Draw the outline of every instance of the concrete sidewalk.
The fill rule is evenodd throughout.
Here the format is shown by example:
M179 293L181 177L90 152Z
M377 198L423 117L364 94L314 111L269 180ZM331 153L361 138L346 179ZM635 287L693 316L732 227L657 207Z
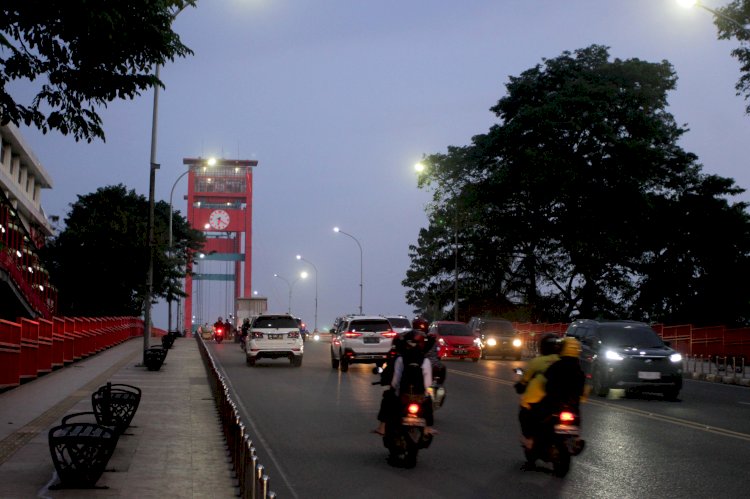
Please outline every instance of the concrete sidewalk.
M0 498L25 498L44 497L55 498L110 497L144 498L159 497L182 498L230 498L238 495L216 407L196 341L192 338L177 338L160 371L153 372L141 367L143 340L134 339L1 394L0 399ZM99 480L96 489L48 489L58 481L48 447L48 429L60 423L65 414L92 410L90 395L108 381L138 386L142 391L142 398L131 427L119 440L108 469Z

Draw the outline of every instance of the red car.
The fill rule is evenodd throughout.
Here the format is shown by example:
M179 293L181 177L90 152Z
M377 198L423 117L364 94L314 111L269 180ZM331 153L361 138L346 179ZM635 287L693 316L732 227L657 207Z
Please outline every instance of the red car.
M477 341L476 336L471 332L466 323L450 321L436 321L430 325L428 333L435 336L438 343L438 354L441 359L447 359L451 358L460 359L471 359L474 363L479 361L481 354L481 348Z

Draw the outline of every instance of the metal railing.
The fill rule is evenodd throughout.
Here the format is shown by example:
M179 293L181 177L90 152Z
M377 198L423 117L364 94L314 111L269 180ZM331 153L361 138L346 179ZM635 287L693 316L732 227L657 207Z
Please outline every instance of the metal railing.
M241 499L276 499L276 494L270 490L270 479L264 467L259 461L256 450L243 422L237 407L231 396L230 391L224 378L217 368L214 359L199 335L195 335L202 358L207 368L209 376L209 382L220 417L222 429L233 465L234 474L239 486Z
M701 375L733 376L737 378L742 378L749 377L750 373L746 367L745 358L736 356L710 356L697 355L695 356L689 356L685 358L684 371Z

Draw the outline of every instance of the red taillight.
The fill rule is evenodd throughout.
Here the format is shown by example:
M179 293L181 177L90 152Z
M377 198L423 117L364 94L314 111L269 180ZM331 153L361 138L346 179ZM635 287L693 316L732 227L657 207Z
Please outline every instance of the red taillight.
M221 335L223 334L223 330L219 328L216 329L216 333L217 335Z
M575 421L575 414L571 412L567 411L564 411L560 413L559 418L560 422L565 423L571 423Z
M362 335L362 333L350 331L348 331L344 333L344 336L348 338L352 338L361 337Z
M419 404L414 403L410 403L412 404L409 404L407 410L409 414L414 415L418 414L420 409L420 408Z
M289 338L292 338L296 339L300 337L300 333L298 332L289 332L288 335Z
M261 339L263 338L263 334L262 332L254 331L251 333L253 339Z
M306 328L306 324L305 323L301 323L301 329L305 329Z
M397 333L393 331L387 331L381 333L381 336L387 338L393 338L397 336Z

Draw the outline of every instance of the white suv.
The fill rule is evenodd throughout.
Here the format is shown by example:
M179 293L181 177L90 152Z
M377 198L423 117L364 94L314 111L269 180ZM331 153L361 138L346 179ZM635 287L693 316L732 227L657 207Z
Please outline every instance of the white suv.
M246 350L246 361L248 365L255 366L257 360L263 358L288 358L293 366L301 367L304 350L303 340L296 319L288 314L264 314L257 317L253 320L247 340L248 344Z
M392 328L390 323L384 316L346 316L337 330L337 334L332 337L331 348L331 360L333 369L339 368L343 372L347 372L350 364L355 363L379 363L386 360L392 344L392 340L397 334Z

